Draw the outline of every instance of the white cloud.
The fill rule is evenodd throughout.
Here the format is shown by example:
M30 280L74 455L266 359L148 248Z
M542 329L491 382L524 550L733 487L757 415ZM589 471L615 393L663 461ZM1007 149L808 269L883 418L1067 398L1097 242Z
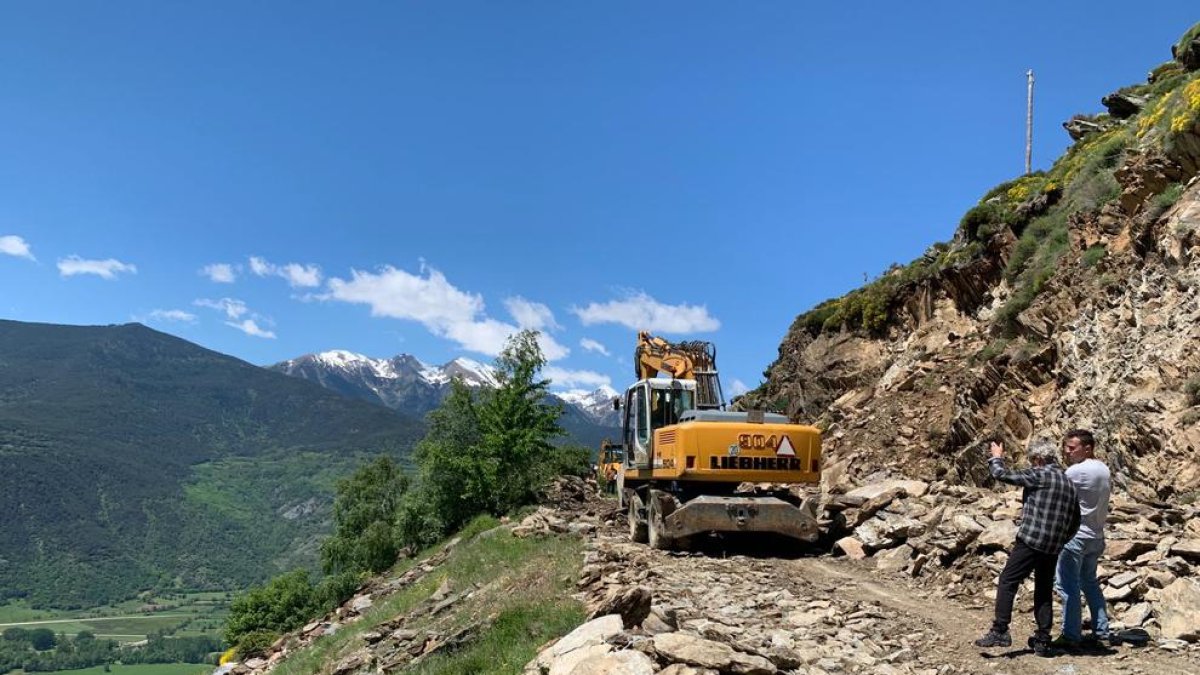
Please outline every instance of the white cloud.
M266 276L273 273L273 266L262 258L251 256L249 259L249 264L252 272L258 276Z
M529 301L518 296L506 299L504 303L510 314L521 328L543 331L560 329L561 327L556 321L552 311L544 304Z
M220 300L200 299L195 300L193 304L197 306L205 307L215 309L224 312L228 319L237 319L248 312L248 308L244 302L240 300L231 298L221 298Z
M669 333L688 333L716 331L720 326L720 322L709 314L706 307L686 304L668 305L659 302L644 292L631 292L623 300L615 300L604 303L591 303L584 308L571 308L584 325L611 323L622 325L634 330L645 330Z
M62 277L87 274L93 274L109 280L115 279L118 273L125 273L136 274L137 270L135 265L124 263L115 259L95 260L83 259L76 255L72 255L60 260L56 263Z
M30 260L36 260L31 251L31 247L22 237L14 235L5 235L0 237L0 254L26 258Z
M206 276L212 281L218 283L233 283L236 279L236 272L234 268L231 264L221 263L214 263L201 268L200 273Z
M274 323L270 318L252 311L248 307L242 300L226 297L218 300L204 299L198 299L193 302L194 305L213 309L224 313L227 319L226 324L251 336L273 339L277 336L273 331L263 328L259 325L260 321L270 325Z
M750 389L746 384L739 379L734 379L730 386L730 396L739 396L748 392Z
M440 271L422 264L420 272L415 274L386 265L376 273L352 270L350 279L331 278L327 281L328 293L318 297L323 300L334 300L370 306L371 316L417 321L435 335L455 341L464 349L491 356L497 356L503 348L507 338L527 326L519 326L487 317L482 296L457 289ZM549 309L544 305L519 298L511 298L505 303L518 322L532 322L541 327L557 326ZM545 332L539 334L539 344L547 360L557 360L567 356L571 351Z
M278 276L288 281L289 285L295 288L312 288L320 285L323 278L320 266L313 264L288 263L284 265L276 265L260 257L250 256L249 261L250 270L256 275L261 277L270 276Z
M547 366L541 369L541 375L551 380L556 387L585 387L593 390L602 386L611 386L611 378L606 375L592 371L584 370L571 370L553 366Z
M599 353L605 356L611 356L609 350L602 344L595 340L588 338L582 338L580 341L580 346L585 350Z
M182 322L193 323L197 319L196 315L183 310L175 309L167 310L155 309L148 315L151 320Z
M276 334L272 331L264 329L258 326L255 320L247 318L239 322L227 321L226 325L233 327L251 336L272 339L276 339Z

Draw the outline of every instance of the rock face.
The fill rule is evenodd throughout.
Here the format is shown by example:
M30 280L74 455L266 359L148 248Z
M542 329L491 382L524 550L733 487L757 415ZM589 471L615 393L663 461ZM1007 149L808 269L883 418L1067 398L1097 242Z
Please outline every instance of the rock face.
M1155 220L1125 215L1125 208L1141 215L1156 192L1182 176L1169 159L1145 155L1132 159L1123 173L1122 207L1097 220L1080 219L1072 230L1071 251L1029 308L1017 316L1018 337L1001 341L992 332L992 318L1012 292L1001 278L983 279L985 300L949 279L921 292L923 300L913 312L901 311L893 330L879 337L844 331L814 334L798 324L785 338L764 386L744 399L752 406L784 401L794 419L824 425L825 490L840 495L855 485L877 483L888 477L984 486L990 482L982 460L988 437L1001 437L1014 452L1037 436L1058 437L1070 428L1091 428L1097 435L1099 456L1113 467L1117 487L1145 500L1166 500L1200 490L1200 463L1193 461L1200 446L1200 409L1185 389L1200 373L1200 182L1189 183L1173 206ZM1081 262L1085 249L1107 246L1105 260L1089 268ZM878 545L857 532L858 539L869 547Z

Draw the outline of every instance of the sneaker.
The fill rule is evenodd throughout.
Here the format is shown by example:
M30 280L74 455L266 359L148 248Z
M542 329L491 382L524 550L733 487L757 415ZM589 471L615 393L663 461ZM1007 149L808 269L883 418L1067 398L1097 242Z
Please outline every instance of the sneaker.
M1038 657L1047 657L1051 656L1051 652L1050 641L1046 638L1040 638L1037 636L1031 636L1027 642L1028 646Z
M998 632L994 629L989 631L982 637L974 642L975 646L987 648L992 647L1007 647L1012 645L1011 637L1009 632Z

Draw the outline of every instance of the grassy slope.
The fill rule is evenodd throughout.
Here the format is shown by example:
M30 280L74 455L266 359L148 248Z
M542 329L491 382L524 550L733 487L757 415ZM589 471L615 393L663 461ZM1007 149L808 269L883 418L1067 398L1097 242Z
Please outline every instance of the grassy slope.
M473 536L496 522L484 516L467 527L461 535L463 539L440 569L414 585L379 602L360 621L342 627L336 634L318 639L312 646L292 655L275 670L276 675L306 675L318 672L363 645L358 636L386 621L405 613L434 593L445 580L455 592L477 582L483 588L433 621L423 617L406 624L406 628L419 629L433 627L445 634L483 617L492 617L489 629L458 653L438 656L421 664L409 672L449 674L458 673L518 673L546 641L570 631L584 619L580 604L570 598L582 561L582 542L578 537L559 536L537 539L517 539L506 530L495 529ZM398 576L417 562L407 560L391 572Z

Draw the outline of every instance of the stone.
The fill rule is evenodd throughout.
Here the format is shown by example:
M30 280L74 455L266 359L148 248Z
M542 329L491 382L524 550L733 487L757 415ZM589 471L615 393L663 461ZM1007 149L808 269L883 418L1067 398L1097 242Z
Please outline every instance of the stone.
M604 644L610 638L622 632L624 628L622 618L615 614L596 618L581 625L539 654L536 661L538 666L548 670L551 664L560 657L572 651L586 647Z
M719 671L702 668L697 668L683 664L674 664L660 671L656 675L719 675Z
M1178 556L1193 561L1200 561L1200 539L1186 539L1174 544L1170 547L1170 555Z
M350 602L350 606L353 611L357 613L361 613L368 609L373 605L373 601L370 595L364 594L353 597Z
M855 560L865 559L868 555L862 542L852 536L848 536L838 540L835 545L845 553L848 558Z
M1009 520L1003 520L989 523L975 540L977 545L981 548L1007 548L1014 543L1017 532L1017 528L1014 522Z
M886 573L896 573L904 571L907 567L912 557L914 550L911 546L905 544L893 549L879 554L875 557L877 569L881 572Z
M1111 577L1108 581L1109 585L1116 587L1124 587L1139 579L1139 574L1135 571L1128 571Z
M585 661L595 658L600 658L612 652L612 646L606 643L590 645L569 651L553 659L549 664L548 675L570 675L576 667Z
M1194 642L1200 635L1200 583L1190 579L1177 579L1174 583L1160 591L1157 612L1162 636L1167 639L1181 639Z
M722 673L732 673L738 675L774 675L776 670L773 664L765 658L736 651L727 645L685 633L668 633L654 637L654 649L657 654L668 662L681 662L689 665L718 670Z
M646 587L638 586L630 588L615 587L609 590L592 611L590 617L595 617L613 614L621 615L625 629L640 626L650 613L652 598L650 591Z
M1109 559L1114 560L1131 560L1144 553L1149 551L1154 550L1154 544L1148 541L1138 540L1108 540L1105 547L1104 556Z
M251 670L259 670L267 666L268 663L266 659L260 658L252 658L245 661L244 665Z
M626 650L601 656L593 656L580 661L572 670L568 671L568 675L654 675L655 671L654 665L650 658L642 652Z
M1153 614L1152 606L1146 602L1142 602L1132 606L1121 615L1121 621L1128 627L1138 627L1143 625Z

